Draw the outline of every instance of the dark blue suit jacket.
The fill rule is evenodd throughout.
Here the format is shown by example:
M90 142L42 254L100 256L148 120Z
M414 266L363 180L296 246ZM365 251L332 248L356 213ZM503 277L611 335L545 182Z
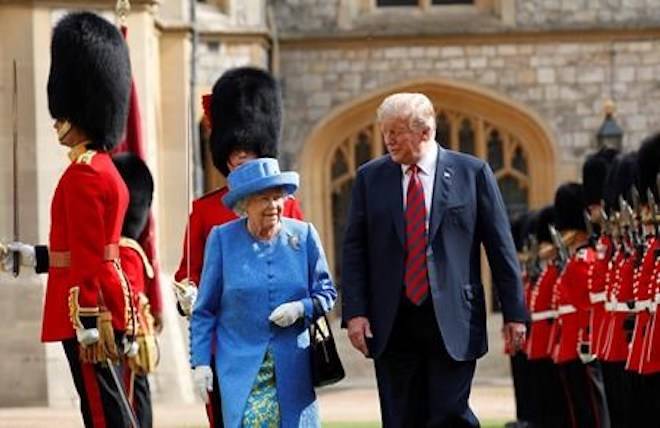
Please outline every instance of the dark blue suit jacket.
M505 321L524 321L525 313L519 267L504 204L494 176L489 166L479 158L439 148L430 218L428 257L430 286L437 323L450 356L457 360L473 360L487 353L486 311L483 285L480 276L480 244L484 245L492 272L493 282L500 298ZM364 164L357 172L343 245L342 280L344 322L356 316L365 316L369 319L374 337L370 345L370 354L376 358L384 351L402 296L404 272L405 240L401 167L387 155Z

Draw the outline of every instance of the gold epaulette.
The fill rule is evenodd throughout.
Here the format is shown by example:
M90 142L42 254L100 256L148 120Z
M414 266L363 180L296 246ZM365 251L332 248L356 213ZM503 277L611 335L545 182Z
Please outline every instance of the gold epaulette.
M83 153L77 157L75 162L79 164L85 164L87 165L91 164L93 157L98 153L94 150L88 150Z
M136 251L140 256L143 262L146 274L149 279L154 279L154 270L144 250L138 242L130 238L126 237L121 237L119 243L119 247L125 247L130 248Z

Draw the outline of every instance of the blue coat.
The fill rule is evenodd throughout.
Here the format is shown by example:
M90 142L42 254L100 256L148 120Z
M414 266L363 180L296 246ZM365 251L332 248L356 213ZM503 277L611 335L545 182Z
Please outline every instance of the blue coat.
M272 349L275 365L275 376L282 428L299 427L302 413L316 408L315 395L311 379L308 327L314 316L312 297L316 298L327 312L333 307L336 295L318 234L311 224L282 217L282 228L277 236L268 242L256 240L247 232L246 219L240 219L214 228L209 235L198 297L191 318L191 366L209 365L212 357L212 343L216 343L215 362L221 390L223 419L227 428L240 428L248 397L268 346ZM269 322L268 316L279 304L301 300L304 306L304 318L286 329Z

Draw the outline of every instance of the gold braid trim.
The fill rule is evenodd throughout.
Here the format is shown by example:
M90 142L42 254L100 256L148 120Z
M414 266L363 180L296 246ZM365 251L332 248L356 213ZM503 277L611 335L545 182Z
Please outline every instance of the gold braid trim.
M159 349L154 326L154 319L152 315L148 298L144 294L140 293L139 298L139 314L140 322L138 332L136 338L138 345L138 353L134 357L128 358L128 364L131 370L138 374L145 374L154 372L158 364L160 358Z
M148 258L144 250L138 242L130 238L126 237L121 237L119 243L119 247L125 247L130 248L136 251L140 256L143 262L145 270L146 276L150 279L154 279L154 271L153 267Z

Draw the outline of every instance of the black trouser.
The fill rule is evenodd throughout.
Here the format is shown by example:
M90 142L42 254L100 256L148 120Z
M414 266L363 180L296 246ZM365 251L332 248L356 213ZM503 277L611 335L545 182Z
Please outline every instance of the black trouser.
M608 402L608 406L611 424L612 428L625 428L632 427L633 416L632 381L632 375L625 371L625 362L601 362L605 390Z
M80 407L84 423L86 428L108 427L117 428L131 428L129 415L122 403L117 384L114 379L110 370L114 370L117 375L117 381L122 382L121 369L116 365L108 366L100 364L81 363L79 355L79 345L76 339L70 339L62 342L66 356L68 360L74 383L80 398Z
M385 352L375 360L375 365L380 401L383 428L408 428L415 427L438 428L479 427L479 422L469 407L468 400L476 361L456 361L449 356L438 328L430 297L419 308L409 302L407 298L403 297Z
M533 390L539 386L533 384L538 380L534 373L534 366L529 363L526 355L523 352L519 351L510 357L511 371L513 381L516 409L516 419L520 422L530 422L538 412L538 404L534 398Z
M529 421L534 428L564 428L568 426L567 412L562 385L560 380L557 366L549 358L528 360L532 380L535 386L531 389L529 399L534 405L533 413Z
M599 363L595 361L587 365L578 360L574 360L566 363L559 364L558 368L564 391L569 418L569 427L578 428L610 428L610 421L602 378L601 369Z
M152 428L153 424L153 416L149 381L147 374L138 374L134 372L126 365L124 367L124 383L126 392L128 399L132 406L138 423L141 428Z

